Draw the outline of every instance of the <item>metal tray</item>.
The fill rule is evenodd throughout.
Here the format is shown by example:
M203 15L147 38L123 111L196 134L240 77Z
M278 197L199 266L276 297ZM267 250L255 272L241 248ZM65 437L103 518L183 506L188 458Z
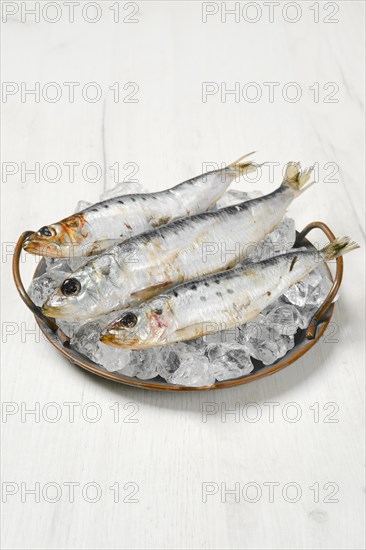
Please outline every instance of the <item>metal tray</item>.
M39 327L49 342L71 362L101 377L117 382L137 387L155 390L186 391L212 390L236 386L250 382L277 372L293 363L307 352L318 342L325 331L333 314L334 306L333 300L336 296L342 281L343 271L343 258L339 257L336 261L336 272L333 278L328 266L324 263L319 266L324 276L328 277L333 283L331 290L321 306L311 320L307 329L298 331L295 337L295 346L282 358L268 367L259 361L253 359L254 369L251 374L239 378L218 382L209 387L189 387L170 384L160 377L148 380L144 380L106 371L99 365L77 351L70 347L69 339L57 326L53 320L44 316L40 308L35 305L27 293L21 280L19 264L23 241L34 231L26 231L20 237L16 246L13 258L13 276L16 287L23 301L34 314ZM296 248L304 245L313 246L305 237L311 230L316 228L323 231L330 241L336 238L327 225L322 222L313 222L305 227L301 233L297 233ZM34 274L33 278L41 275L45 270L45 261L41 260Z

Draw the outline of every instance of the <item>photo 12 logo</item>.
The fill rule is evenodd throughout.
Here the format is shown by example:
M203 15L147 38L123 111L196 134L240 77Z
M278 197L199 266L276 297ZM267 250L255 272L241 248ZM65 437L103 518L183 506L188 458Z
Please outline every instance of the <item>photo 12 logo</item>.
M1 164L1 180L4 184L16 182L20 180L23 183L29 182L36 183L43 181L49 183L57 183L62 180L65 183L74 183L81 180L87 183L97 183L104 180L107 180L114 184L125 183L139 183L139 179L137 175L140 169L139 164L133 161L121 163L117 161L113 162L110 166L106 167L102 163L93 161L82 163L75 160L69 160L61 162L50 161L46 162L32 161L34 162L25 162L3 161Z
M234 180L230 179L230 182L240 183L242 181L250 184L261 183L263 178L265 183L278 184L284 179L288 167L287 163L283 164L277 161L272 161L266 160L261 164L252 162L256 169L235 176ZM316 161L312 163L312 180L316 183L320 181L323 183L339 183L339 174L340 168L339 164L333 161L322 162ZM228 177L233 178L225 170L227 163L223 161L219 162L215 161L203 161L201 171L203 175L201 180L208 181L208 172L212 171L221 170L221 181L226 182ZM256 191L258 197L264 195L260 190Z
M139 3L132 1L122 1L118 0L113 2L103 1L96 2L74 1L53 1L49 2L13 1L1 1L1 15L2 23L14 21L25 23L43 23L56 24L60 22L74 23L80 22L84 22L88 24L95 24L106 19L115 23L132 24L139 23Z
M1 500L3 504L11 503L15 500L24 504L31 503L45 503L54 504L58 502L62 502L71 504L83 502L90 504L94 504L107 499L115 503L135 504L139 503L139 494L140 488L139 484L133 481L123 482L115 481L107 487L95 481L84 482L74 481L69 481L57 482L53 480L48 482L25 482L3 481L1 484Z
M299 22L306 17L314 23L325 23L332 24L339 23L339 15L340 7L338 2L312 2L308 1L302 2L285 2L267 1L261 2L255 1L243 2L236 1L216 2L209 1L207 2L202 2L201 13L201 19L203 23L208 23L216 21L223 23L243 23L252 24L264 22L273 23L280 21L290 24L294 24Z
M283 83L275 81L255 82L256 81L244 82L224 82L207 81L202 83L201 88L201 97L203 104L215 98L216 101L223 103L256 103L261 102L274 103L279 101L289 103L298 103L300 100L310 98L315 103L339 103L339 99L338 94L340 90L340 85L336 82L327 82L323 83L315 82L309 85L293 81Z
M284 483L276 481L267 481L260 483L253 481L244 483L239 481L233 482L214 482L203 482L201 488L201 494L202 502L206 503L210 502L214 499L219 499L221 503L236 503L245 502L253 504L263 501L273 503L282 501L290 504L294 504L306 498L310 498L313 503L335 504L339 503L338 495L340 488L337 482L330 481L323 483L315 482L311 485L305 487L295 481L291 481Z
M94 424L105 419L110 421L115 424L134 424L139 423L139 414L140 410L139 405L135 402L129 402L123 403L115 402L109 406L95 402L89 402L85 403L77 402L66 402L58 403L53 401L45 403L35 402L32 403L3 401L1 408L1 419L2 423L24 423L36 424L45 423L52 424L63 422L71 424L80 423Z
M279 402L265 402L263 403L251 402L243 404L238 402L229 405L225 402L202 402L201 411L203 424L215 419L223 423L230 422L238 423L243 422L251 423L266 422L272 424L276 422L284 422L293 424L298 422L311 420L317 424L330 424L339 423L338 415L340 408L336 402L329 402L322 404L316 402L306 406L300 404L296 402L289 402L282 404Z
M32 82L23 82L8 81L2 82L1 97L2 104L16 100L25 103L29 102L36 103L44 102L49 103L57 103L61 101L72 104L78 101L84 101L88 103L98 103L107 96L111 96L114 103L139 103L139 99L138 95L140 88L138 83L129 81L124 83L116 82L106 86L94 81L82 83L75 81L70 81L58 82L54 81L42 83L38 81Z

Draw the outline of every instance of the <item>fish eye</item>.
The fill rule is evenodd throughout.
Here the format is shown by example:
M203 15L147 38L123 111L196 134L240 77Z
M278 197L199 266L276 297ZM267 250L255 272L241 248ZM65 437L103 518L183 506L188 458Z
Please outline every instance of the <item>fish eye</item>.
M69 278L71 279L66 279L63 283L61 287L61 292L66 296L71 296L76 295L80 292L81 288L81 284L78 280L74 278Z
M38 235L44 237L51 237L51 236L55 235L55 231L51 228L47 226L44 226L40 228L38 232Z
M131 328L135 326L137 322L138 318L137 317L134 313L130 312L129 312L122 317L119 322L120 325L126 328Z

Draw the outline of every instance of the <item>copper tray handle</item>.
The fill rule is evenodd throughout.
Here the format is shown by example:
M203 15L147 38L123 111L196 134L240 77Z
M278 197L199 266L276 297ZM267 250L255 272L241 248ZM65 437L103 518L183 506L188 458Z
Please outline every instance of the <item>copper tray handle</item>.
M50 318L45 316L42 312L40 307L36 306L29 296L23 285L21 278L19 265L20 257L22 250L22 246L24 242L30 235L34 233L33 231L27 231L22 233L17 242L13 256L12 267L14 281L19 294L23 301L26 305L33 313L35 315L47 324L49 328L55 331L59 330L57 325L56 325L55 321Z
M311 340L315 338L318 325L324 317L335 298L337 294L341 284L343 276L343 257L341 256L336 259L336 271L333 285L329 293L323 303L313 316L306 331L306 335L307 339ZM298 236L298 242L301 242L312 229L321 229L330 241L334 240L336 237L327 225L322 222L316 221L307 225Z
M55 321L43 314L41 308L35 305L24 288L21 278L19 266L20 257L22 250L22 246L25 241L34 231L25 231L19 238L14 251L12 266L14 281L19 294L26 306L39 318L46 323L49 328L54 331L59 331L61 341L66 345L69 343L69 338L60 330ZM311 340L315 338L317 327L328 310L337 294L342 281L343 273L343 258L339 256L336 260L337 267L335 277L332 288L321 306L314 315L310 322L306 332L307 339ZM297 241L300 243L312 229L319 229L323 231L329 240L334 240L335 236L328 226L322 222L312 222L306 226L298 236Z

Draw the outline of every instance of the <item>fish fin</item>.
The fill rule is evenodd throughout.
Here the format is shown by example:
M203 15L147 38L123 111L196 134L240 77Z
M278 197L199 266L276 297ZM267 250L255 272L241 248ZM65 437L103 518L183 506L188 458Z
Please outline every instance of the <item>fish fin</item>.
M260 314L262 310L259 308L252 310L252 312L247 315L245 323L247 323L253 319L254 319Z
M100 254L103 251L121 242L122 238L120 239L104 239L96 241L94 243L85 246L85 256L92 256Z
M331 242L322 249L320 251L320 255L324 261L332 260L336 258L360 247L355 241L351 241L350 237L341 237L337 238Z
M239 177L250 172L257 170L261 165L249 161L245 162L242 161L254 153L255 152L251 152L246 154L227 166L225 169L228 175L234 178Z
M131 297L135 300L140 300L145 301L158 294L170 287L174 285L172 281L163 281L165 282L152 285L139 290L131 294Z
M315 181L310 182L307 186L306 184L310 178L314 168L313 166L307 168L302 170L299 162L289 162L286 167L285 177L282 183L282 186L291 188L296 194L300 194L305 191L315 183Z
M166 216L161 216L161 217L157 219L152 218L150 219L150 223L151 227L156 228L167 224L172 221L172 217L168 215L164 215Z
M194 339L199 337L203 335L203 324L204 323L200 322L177 329L171 336L174 341L177 337L177 341ZM206 322L205 322L205 324L211 324Z
M297 260L298 260L298 256L296 254L292 260L289 270L291 272L293 269Z

